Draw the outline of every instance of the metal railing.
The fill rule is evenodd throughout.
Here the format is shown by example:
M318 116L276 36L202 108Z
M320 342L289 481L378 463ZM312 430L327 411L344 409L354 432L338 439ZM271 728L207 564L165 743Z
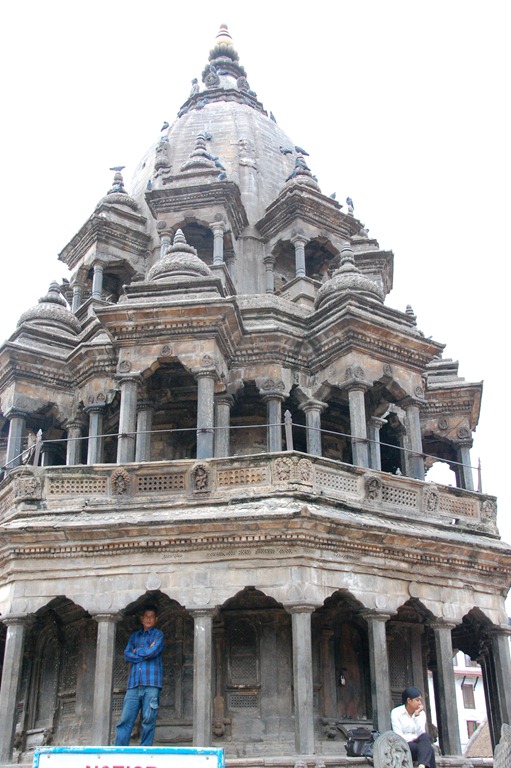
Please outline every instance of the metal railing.
M91 438L96 440L109 438L117 440L121 438L131 437L134 441L138 435L155 435L185 433L202 434L213 434L223 431L231 432L237 430L242 430L280 428L284 430L286 451L294 451L293 429L310 431L368 445L372 444L397 451L403 455L407 455L425 460L429 459L446 464L451 468L455 466L476 471L478 480L477 485L477 492L482 494L482 468L480 458L477 466L469 465L453 460L423 452L419 453L405 447L366 437L356 437L350 434L321 428L310 427L292 421L290 412L286 411L283 422L278 422L274 424L263 423L247 425L216 426L205 428L179 428L157 429L118 433L105 433L91 436L87 435L61 438L43 439L42 430L38 430L34 443L23 450L4 465L0 467L0 481L13 469L20 465L27 465L38 466L45 446L87 441ZM232 458L240 454L228 453Z

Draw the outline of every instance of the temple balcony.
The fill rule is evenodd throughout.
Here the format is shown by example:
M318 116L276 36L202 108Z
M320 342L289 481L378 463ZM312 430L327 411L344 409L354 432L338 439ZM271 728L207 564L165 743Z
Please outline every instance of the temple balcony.
M336 519L346 517L361 525L375 525L375 518L385 527L391 527L398 521L443 530L447 536L457 531L498 538L495 497L475 492L347 464L339 461L292 451L220 458L133 463L62 466L20 466L10 472L0 486L0 522L5 523L29 517L39 519L61 514L78 515L115 511L121 516L149 510L164 513L166 520L202 518L207 507L208 518L240 517L240 508L245 508L249 517L264 515L263 499L270 499L272 508L279 507L279 513L286 514L286 500L300 501L300 505L322 510L321 517Z

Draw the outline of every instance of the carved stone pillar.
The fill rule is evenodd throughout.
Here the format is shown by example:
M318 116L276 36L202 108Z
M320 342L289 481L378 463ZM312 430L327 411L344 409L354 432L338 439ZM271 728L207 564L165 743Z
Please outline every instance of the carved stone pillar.
M9 429L7 445L6 460L6 468L10 470L20 465L21 463L22 444L23 436L26 426L27 413L21 410L16 409L12 409L5 415L9 421Z
M458 479L458 486L467 490L474 491L474 486L470 453L470 449L472 446L472 441L458 442L458 460L459 464L457 468L456 475Z
M72 288L72 301L71 312L76 313L80 307L82 302L83 287L82 283L74 282Z
M117 463L122 464L134 461L135 455L136 427L139 374L120 376L120 385L121 395L119 421L119 430L117 450Z
M25 632L31 621L31 617L27 615L15 614L5 614L1 619L3 623L7 625L7 631L0 691L0 764L7 764L11 762L17 715L17 702L21 678Z
M66 457L66 465L71 466L77 465L81 463L81 457L82 453L81 449L82 443L82 432L84 424L80 418L67 423L67 434Z
M269 255L264 258L265 274L265 292L270 294L274 293L274 270L275 258L273 255Z
M100 300L102 295L103 283L103 271L104 267L102 263L98 261L94 263L93 271L92 294L92 299Z
M91 738L92 744L103 746L109 745L110 741L112 698L115 649L115 642L116 624L120 617L118 614L108 613L93 614L94 621L98 622L93 707L92 731Z
M312 662L311 623L311 615L316 607L312 605L292 605L284 607L291 613L292 621L293 673L294 706L295 726L295 748L297 754L308 755L315 754L314 732L313 691Z
M345 385L348 391L351 434L353 465L363 467L369 467L369 454L368 450L365 402L365 393L368 387L367 383L362 380L352 379Z
M431 623L434 634L437 666L437 680L439 690L435 690L435 698L437 709L437 719L440 737L441 748L444 755L461 755L461 747L453 665L452 629L456 625L444 622Z
M215 429L214 452L215 457L226 457L230 455L230 412L234 401L232 396L227 394L220 394L215 397Z
M213 265L224 264L224 241L225 223L222 221L218 221L211 224L209 224L214 236L213 249Z
M418 400L408 397L398 404L406 410L407 434L407 446L409 450L407 457L406 464L408 468L407 474L416 479L421 480L425 480L425 473L420 420L420 404Z
M307 239L300 235L290 238L295 250L295 277L306 277L305 251L305 247L307 243Z
M194 619L194 664L193 687L193 746L198 747L211 745L212 703L212 660L213 652L212 639L213 635L212 628L215 609L198 609L190 611Z
M498 710L498 731L499 737L502 724L511 722L511 669L510 646L511 627L504 626L490 628L488 635L491 640L491 653L493 657L495 676L496 691L495 691Z
M262 397L267 406L267 413L268 433L267 444L269 452L278 452L282 451L282 403L284 399L283 391L285 386L282 381L275 381L269 379L262 384L261 391Z
M103 459L103 447L104 443L103 430L103 424L105 409L105 404L93 404L85 407L85 411L89 418L89 435L88 442L87 465L102 463Z
M195 373L198 382L197 403L197 459L213 458L214 453L214 390L216 374L215 369L203 369Z
M312 455L321 456L322 452L321 427L321 414L328 404L317 400L311 399L299 405L300 410L304 410L306 417L306 428L307 452Z
M368 423L369 451L369 466L375 470L381 471L381 459L380 436L380 429L387 423L385 419L373 416L369 418Z
M135 461L140 462L151 461L151 434L153 421L154 405L151 401L145 400L140 400L137 405L137 416Z
M373 720L374 727L382 733L391 729L390 711L392 707L386 632L386 623L390 618L390 614L365 611L361 615L366 619L368 627L371 689Z

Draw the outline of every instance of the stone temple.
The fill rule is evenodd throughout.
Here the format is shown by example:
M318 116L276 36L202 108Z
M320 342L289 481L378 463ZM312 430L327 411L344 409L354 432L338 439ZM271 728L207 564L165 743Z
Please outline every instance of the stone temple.
M282 131L251 88L226 26L221 27L200 82L195 82L176 119L140 163L130 187L116 168L112 186L59 257L70 269L69 281L51 284L37 305L24 311L12 336L0 348L1 463L0 506L0 764L29 763L37 745L110 745L128 678L122 651L142 606L156 603L166 638L165 675L155 745L223 746L230 764L296 765L305 756L321 765L346 765L345 732L358 724L388 730L390 709L408 683L427 691L427 672L432 671L437 711L428 717L438 722L442 755L461 755L451 656L459 649L481 663L493 745L511 714L511 669L505 599L511 580L511 548L499 539L495 498L475 490L469 449L479 416L482 385L459 378L457 362L442 357L443 344L423 336L411 307L398 311L385 303L393 282L393 253L379 248L352 209L321 192L311 159ZM454 469L456 488L426 481L426 472L439 460Z

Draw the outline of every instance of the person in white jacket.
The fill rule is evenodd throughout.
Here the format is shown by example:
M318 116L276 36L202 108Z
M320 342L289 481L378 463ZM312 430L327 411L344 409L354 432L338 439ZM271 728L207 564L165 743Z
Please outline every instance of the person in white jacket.
M413 760L418 761L418 768L436 768L435 753L430 737L426 730L426 716L423 705L421 691L413 686L409 686L402 692L402 704L392 710L391 715L392 730L407 741Z

